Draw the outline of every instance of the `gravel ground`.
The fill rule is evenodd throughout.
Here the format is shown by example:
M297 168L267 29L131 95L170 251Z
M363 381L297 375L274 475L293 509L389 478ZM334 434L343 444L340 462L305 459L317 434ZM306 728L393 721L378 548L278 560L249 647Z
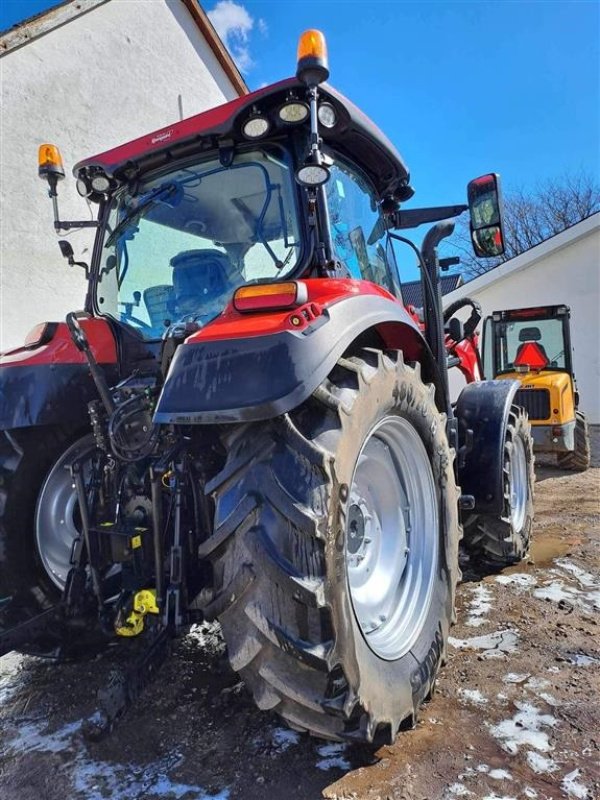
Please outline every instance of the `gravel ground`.
M452 631L449 662L440 673L437 694L423 710L417 727L375 753L359 747L323 743L289 730L272 714L259 712L227 662L217 625L197 626L180 642L155 681L104 742L90 743L81 736L81 722L92 712L94 693L109 674L113 653L84 663L58 665L12 654L0 659L0 800L146 800L256 800L263 798L353 800L499 800L573 798L589 800L600 797L600 538L599 534L600 428L593 428L593 467L584 474L570 474L545 463L537 466L535 533L531 556L518 566L482 578L467 571L458 592L458 623Z

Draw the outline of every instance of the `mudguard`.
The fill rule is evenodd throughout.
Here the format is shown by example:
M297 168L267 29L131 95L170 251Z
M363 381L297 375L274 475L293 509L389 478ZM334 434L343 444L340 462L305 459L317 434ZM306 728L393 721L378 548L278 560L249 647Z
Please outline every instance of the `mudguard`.
M518 381L490 380L469 384L463 388L455 407L455 414L458 422L459 456L458 480L463 495L472 495L475 500L474 513L498 515L503 512L503 452L509 413L516 393L520 385Z
M87 403L98 396L84 357L75 347L71 340L66 324L60 322L50 340L41 345L27 345L5 353L0 358L0 430L43 425L66 424L75 428L87 423ZM114 384L118 377L116 342L107 321L95 319L83 319L81 323L87 334L96 359L105 368L109 383Z
M429 376L435 371L431 354L419 327L399 302L382 290L359 294L354 281L335 281L342 290L346 284L354 289L354 294L344 296L315 313L315 304L310 298L311 319L298 330L270 325L272 333L261 332L260 318L271 319L268 315L246 315L246 319L257 319L255 332L241 337L216 338L219 330L230 333L228 318L203 336L189 338L176 352L156 408L154 422L166 424L199 424L264 420L275 417L296 407L309 397L326 377L349 346L366 331L375 329L385 347L402 349L407 360L420 360ZM315 282L327 288L325 280ZM293 311L301 315L301 308ZM289 310L284 316L290 318Z

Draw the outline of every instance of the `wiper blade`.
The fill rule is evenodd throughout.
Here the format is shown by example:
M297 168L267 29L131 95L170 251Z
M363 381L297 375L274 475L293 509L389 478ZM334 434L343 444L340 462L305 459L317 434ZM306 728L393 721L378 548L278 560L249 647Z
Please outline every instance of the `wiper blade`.
M179 204L183 193L180 186L175 183L168 183L160 186L141 196L130 210L117 225L109 236L104 246L109 248L126 227L133 221L137 221L149 207L159 200L164 201L172 197L175 199L174 206Z

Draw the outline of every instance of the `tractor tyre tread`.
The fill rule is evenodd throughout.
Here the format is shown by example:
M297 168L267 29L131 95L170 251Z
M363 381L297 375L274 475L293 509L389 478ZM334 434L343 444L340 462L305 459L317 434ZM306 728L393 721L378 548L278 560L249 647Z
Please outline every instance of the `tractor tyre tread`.
M576 411L576 420L574 438L574 451L557 455L557 465L563 469L581 472L585 471L590 467L591 456L589 432L586 418L584 413L580 411Z
M401 353L363 350L342 360L312 396L292 412L262 423L236 425L223 440L229 457L222 471L210 483L215 503L214 548L208 541L206 552L212 563L215 593L204 610L207 617L220 619L231 664L241 675L261 709L276 711L293 728L325 739L372 741L392 740L401 724L415 721L418 706L431 692L440 661L445 657L446 640L453 613L455 586L459 578L458 553L459 526L457 507L459 493L454 480L453 453L448 446L444 429L445 417L435 410L432 388L421 382L419 366L405 365ZM440 510L450 529L444 558L449 590L435 651L430 647L427 664L421 665L422 683L418 688L399 686L394 712L372 710L362 696L360 683L339 654L340 639L350 634L336 627L331 598L333 583L326 569L327 551L337 546L329 500L344 488L337 482L336 455L343 449L347 422L357 412L357 400L390 385L389 373L402 377L410 395L401 402L414 404L436 433L431 434L439 484Z
M463 544L472 562L493 569L500 568L518 563L528 554L533 520L533 504L535 477L534 466L533 441L527 415L524 409L513 405L510 409L503 451L503 510L500 516L488 514L480 514L465 523ZM527 479L528 495L526 505L524 522L521 530L515 530L511 518L511 506L509 477L512 443L516 437L520 437L524 447L527 465Z

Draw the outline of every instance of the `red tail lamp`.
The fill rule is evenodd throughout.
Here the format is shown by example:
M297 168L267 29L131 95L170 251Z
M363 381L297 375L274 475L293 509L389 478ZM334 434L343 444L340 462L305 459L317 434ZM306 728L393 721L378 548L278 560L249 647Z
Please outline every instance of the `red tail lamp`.
M239 287L234 294L233 299L234 308L240 313L267 310L289 309L307 302L308 294L306 284L299 281L251 285Z

